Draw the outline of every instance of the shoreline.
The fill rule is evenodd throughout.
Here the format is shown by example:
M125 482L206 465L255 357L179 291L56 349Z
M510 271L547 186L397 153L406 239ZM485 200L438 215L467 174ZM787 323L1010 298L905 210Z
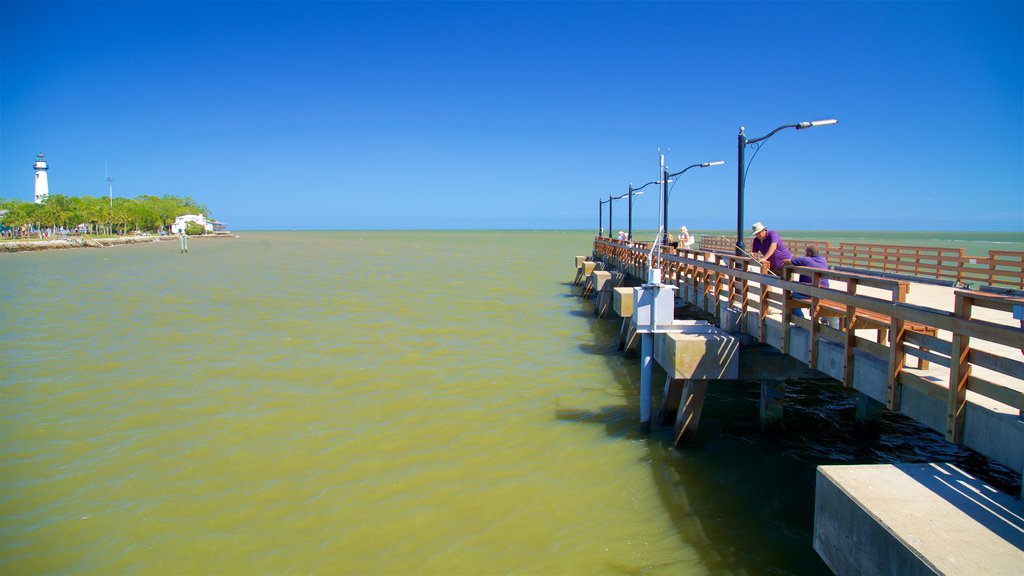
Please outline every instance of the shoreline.
M168 235L164 236L133 236L110 238L91 238L80 237L64 239L21 241L0 241L0 253L11 253L66 249L83 248L104 248L143 243L152 243L166 241L178 240L178 236ZM210 238L238 238L235 233L221 233L198 236L190 236L189 239Z

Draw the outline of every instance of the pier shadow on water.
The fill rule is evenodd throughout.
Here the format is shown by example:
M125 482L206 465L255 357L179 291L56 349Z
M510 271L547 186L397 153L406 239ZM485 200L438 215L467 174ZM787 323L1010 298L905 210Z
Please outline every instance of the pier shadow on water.
M558 409L556 418L586 425L601 425L610 437L632 440L646 439L646 460L657 490L682 541L695 549L710 573L761 574L832 574L812 547L816 469L817 465L946 462L962 469L1007 494L1020 492L1020 475L968 449L948 443L941 435L899 414L885 411L879 428L866 430L857 426L857 393L830 379L787 380L783 427L771 433L762 433L759 418L760 383L756 381L716 382L709 384L696 445L676 450L671 426L657 422L665 373L655 362L653 373L653 431L648 435L639 431L639 359L624 357L617 349L619 323L593 318L593 344L581 344L581 350L604 357L616 384L622 389L622 403L592 410Z

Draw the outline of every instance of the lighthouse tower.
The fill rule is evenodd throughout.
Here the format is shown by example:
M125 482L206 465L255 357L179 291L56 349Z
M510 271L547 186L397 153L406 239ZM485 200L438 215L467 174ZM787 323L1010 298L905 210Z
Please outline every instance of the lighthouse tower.
M46 200L48 196L48 184L47 173L48 167L43 153L38 153L34 167L36 171L34 197L36 204L40 204Z

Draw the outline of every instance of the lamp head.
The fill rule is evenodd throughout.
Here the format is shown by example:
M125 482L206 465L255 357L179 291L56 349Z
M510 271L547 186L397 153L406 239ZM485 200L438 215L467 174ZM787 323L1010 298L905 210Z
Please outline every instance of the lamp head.
M808 122L802 122L798 123L796 127L798 130L807 128L820 126L833 125L838 123L838 119L828 119L824 120L819 120Z
M724 165L726 162L722 160L718 161L710 162L700 164L700 167L707 167L711 166Z

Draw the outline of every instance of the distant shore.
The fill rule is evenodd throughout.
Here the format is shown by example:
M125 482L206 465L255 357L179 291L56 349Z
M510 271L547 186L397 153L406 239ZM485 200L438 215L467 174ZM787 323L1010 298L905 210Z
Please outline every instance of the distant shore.
M108 238L74 237L64 239L36 240L21 241L17 240L0 240L0 253L6 253L49 250L79 248L101 248L132 244L161 242L162 241L177 241L179 237L175 235L153 236L145 236L139 235ZM237 234L229 233L219 233L199 236L190 236L189 239L206 238L236 238Z

